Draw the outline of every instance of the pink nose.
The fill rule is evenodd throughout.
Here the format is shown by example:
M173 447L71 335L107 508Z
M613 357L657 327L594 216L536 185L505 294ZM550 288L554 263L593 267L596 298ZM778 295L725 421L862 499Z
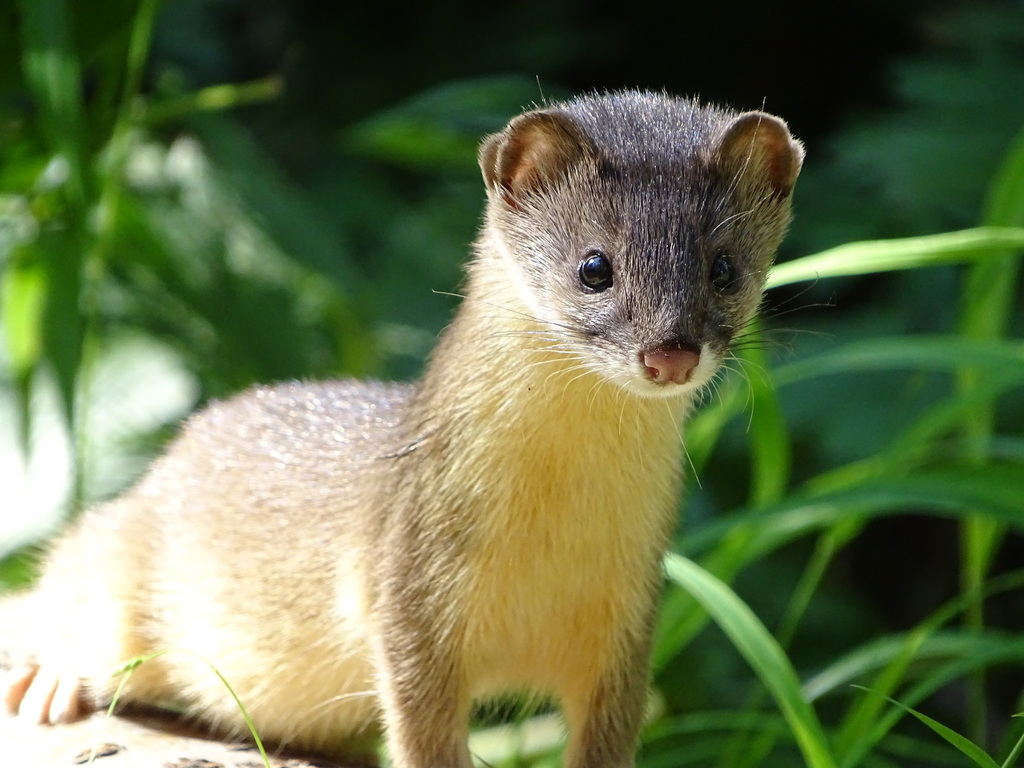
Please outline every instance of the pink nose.
M648 376L657 383L662 384L670 382L682 385L690 380L700 360L700 351L694 345L684 343L674 346L663 346L641 352L640 357Z

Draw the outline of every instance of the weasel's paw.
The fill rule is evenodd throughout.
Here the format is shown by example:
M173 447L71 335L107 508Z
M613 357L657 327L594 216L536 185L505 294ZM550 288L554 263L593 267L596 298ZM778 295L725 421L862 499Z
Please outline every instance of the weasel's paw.
M30 665L9 671L0 683L0 692L3 696L4 705L8 713L42 724L70 723L82 717L88 709L83 700L81 680L74 676L60 675L46 668Z

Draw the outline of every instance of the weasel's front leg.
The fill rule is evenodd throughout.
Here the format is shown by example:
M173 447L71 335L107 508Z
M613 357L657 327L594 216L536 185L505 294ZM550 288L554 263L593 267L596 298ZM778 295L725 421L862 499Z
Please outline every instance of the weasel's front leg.
M436 647L426 654L419 653L425 649L410 647L408 640L401 642L406 647L396 647L385 640L378 652L378 687L383 714L388 752L394 768L473 768L468 746L469 701L451 659L435 653Z
M634 767L638 736L643 723L647 697L650 626L624 631L615 646L619 651L604 663L590 684L563 698L563 713L569 729L569 741L565 756L565 768L630 768Z
M434 595L424 595L424 579L410 574L408 583L392 586L403 594L382 594L378 616L378 630L374 648L378 691L382 709L388 753L395 768L473 768L467 742L471 702L465 682L461 660L461 638L444 610L430 610Z

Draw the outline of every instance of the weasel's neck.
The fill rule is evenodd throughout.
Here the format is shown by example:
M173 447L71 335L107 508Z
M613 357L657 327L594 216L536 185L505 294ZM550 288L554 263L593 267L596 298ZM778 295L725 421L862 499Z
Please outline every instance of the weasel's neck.
M558 341L544 324L531 317L499 256L483 253L471 267L466 299L453 325L447 331L420 387L421 412L430 413L433 424L422 424L427 439L442 448L445 475L453 479L451 486L478 488L486 507L506 505L513 498L518 511L531 510L541 515L576 506L597 514L633 514L646 509L652 515L673 514L677 497L682 453L681 423L691 404L690 398L654 399L633 395L558 348Z

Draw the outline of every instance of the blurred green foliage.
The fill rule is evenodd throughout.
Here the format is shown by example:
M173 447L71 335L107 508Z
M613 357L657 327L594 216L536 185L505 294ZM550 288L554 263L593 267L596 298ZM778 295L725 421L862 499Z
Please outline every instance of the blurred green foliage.
M763 326L687 432L694 474L674 555L655 657L658 708L644 741L643 766L964 766L965 743L938 737L883 697L929 712L997 756L1009 755L1022 729L1008 717L1023 708L1024 612L1024 370L1019 270L1024 209L1024 10L1010 2L845 4L823 14L808 0L752 6L735 2L667 8L645 0L629 7L532 1L483 7L451 0L429 9L275 0L104 0L84 6L65 0L7 0L0 8L0 439L0 469L24 485L0 498L0 557L46 524L22 521L40 486L57 488L37 505L70 512L129 483L189 409L258 381L339 375L414 377L451 311L483 198L475 163L476 141L528 104L586 89L637 85L703 96L784 114L808 145L808 161L796 194L797 219L769 293ZM497 765L524 763L484 731L475 743ZM0 583L31 578L23 550L0 562ZM542 717L521 725L547 732ZM545 748L528 759L550 765Z

